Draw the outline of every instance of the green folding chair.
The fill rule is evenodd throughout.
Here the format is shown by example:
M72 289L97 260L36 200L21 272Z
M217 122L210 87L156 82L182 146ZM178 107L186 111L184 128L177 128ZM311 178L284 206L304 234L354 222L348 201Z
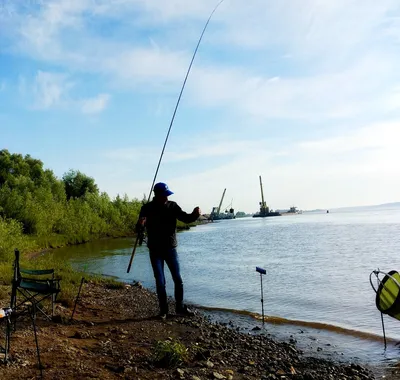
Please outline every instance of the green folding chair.
M51 320L54 315L54 311L56 299L60 291L60 279L56 278L55 277L54 269L38 269L34 270L21 268L19 264L20 254L19 250L15 248L14 273L12 283L12 290L10 308L18 315L25 313L30 314L29 310L33 310L35 316L37 311L44 315L46 319ZM47 313L43 306L44 300L50 300L51 304L51 313Z

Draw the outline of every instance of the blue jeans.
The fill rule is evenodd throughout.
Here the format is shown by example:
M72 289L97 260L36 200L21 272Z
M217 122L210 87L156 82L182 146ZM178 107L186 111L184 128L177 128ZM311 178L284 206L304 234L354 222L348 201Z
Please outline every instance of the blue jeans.
M168 306L166 290L166 282L164 272L164 262L167 264L174 282L175 290L175 299L177 308L181 307L183 302L183 282L181 277L177 251L175 248L170 249L150 249L150 258L156 283L157 296L159 301L160 313L164 314L168 314Z

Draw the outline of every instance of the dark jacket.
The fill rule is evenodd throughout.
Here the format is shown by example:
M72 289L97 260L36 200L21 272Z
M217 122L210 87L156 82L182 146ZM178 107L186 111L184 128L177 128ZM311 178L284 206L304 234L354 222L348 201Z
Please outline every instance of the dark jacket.
M172 201L168 201L164 204L160 204L152 200L152 201L142 206L140 213L140 217L146 217L147 245L150 250L157 249L168 249L177 247L176 231L177 219L185 223L191 223L197 220L197 215L189 214L183 211L177 203Z

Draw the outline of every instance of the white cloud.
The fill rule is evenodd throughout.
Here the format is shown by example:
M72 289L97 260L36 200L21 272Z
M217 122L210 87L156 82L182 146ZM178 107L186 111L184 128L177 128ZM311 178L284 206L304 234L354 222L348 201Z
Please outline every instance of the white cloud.
M258 50L264 50L266 46L278 46L286 50L284 54L309 56L320 59L350 53L362 43L369 39L370 45L376 46L376 37L383 34L391 35L396 28L397 18L387 13L399 11L399 3L395 0L385 0L378 2L374 0L360 1L341 0L326 2L315 0L295 1L289 0L277 1L255 0L247 4L240 0L226 0L214 15L208 32L205 37L207 44L223 44L234 42L242 48L257 47ZM82 38L79 45L94 35L86 30L87 20L100 22L105 19L118 20L119 24L127 25L133 31L141 27L150 27L142 21L145 21L152 27L166 27L166 37L174 25L179 25L180 40L184 40L187 34L192 35L193 29L197 30L197 35L189 43L191 48L207 18L218 1L213 0L201 1L172 0L167 3L163 0L118 0L111 2L104 0L54 0L44 2L37 13L34 9L28 17L22 17L19 22L21 35L28 43L23 47L36 49L36 53L50 56L55 53L68 53L63 48L64 30L79 32ZM169 40L166 45L173 45L175 41ZM112 39L102 38L106 42Z
M394 63L372 53L341 72L298 78L266 77L253 75L243 69L210 67L206 68L194 68L189 81L187 90L191 95L191 103L196 106L233 108L244 115L254 116L260 118L309 119L354 117L366 111L384 111L388 108L396 108L398 83L392 79L397 77ZM145 91L176 90L187 68L190 57L180 52L168 52L151 49L140 49L122 53L102 62L103 69L113 74L121 86L140 87ZM69 90L71 84L66 81L64 75L42 73L39 82L39 91L46 95L45 104L56 100ZM106 106L109 98L103 94L97 99L96 104ZM84 105L83 112L89 112L88 107ZM385 94L377 99L377 93ZM94 100L88 100L89 104L93 104Z
M267 45L273 45L278 46L297 56L308 57L319 60L334 56L335 60L350 54L355 47L360 48L359 44L369 40L370 46L376 42L372 40L380 32L378 28L389 11L398 11L400 5L394 0L386 0L379 2L373 0L361 1L348 0L326 1L313 0L297 1L289 0L277 2L260 0L244 4L239 0L232 0L230 5L224 9L225 17L221 14L229 32L225 33L225 41L234 42L243 47L250 46L263 49ZM240 27L237 26L240 19Z
M120 82L125 87L127 82L130 87L140 84L146 86L150 84L156 88L181 81L183 74L187 68L189 60L188 56L182 52L173 52L166 50L162 50L156 47L150 48L135 48L126 50L121 53L117 52L100 63L105 71L115 76Z
M92 114L101 112L107 107L110 97L108 93L101 93L93 97L82 98L74 95L72 90L77 87L76 84L69 75L61 73L47 72L39 70L31 82L24 77L20 77L19 84L19 89L20 93L33 109L42 110L47 110L52 108L61 109L79 110L85 114Z
M354 47L369 39L371 43L375 43L374 38L381 33L381 27L390 34L395 30L399 19L392 14L399 11L399 3L395 0L385 0L378 2L374 0L344 0L330 1L310 0L283 0L279 2L272 0L255 0L245 3L241 0L226 0L214 15L210 27L210 31L205 36L207 43L230 44L234 43L242 48L252 48L264 50L267 45L279 46L298 56L309 56L315 59L326 55L333 56L351 54ZM167 3L163 0L118 0L111 3L107 1L98 1L94 4L86 3L87 9L98 15L105 15L131 25L148 27L178 25L191 35L194 29L200 31L210 13L219 0L195 0L189 2L185 0L172 0Z
M63 74L38 71L34 79L32 92L34 97L33 103L33 107L39 109L46 109L53 107L61 106L68 101L69 91L73 87L73 83L68 81L67 76Z
M385 123L379 123L359 129L355 131L350 131L344 135L324 140L310 141L304 141L299 144L300 149L307 151L312 151L316 153L321 153L322 151L326 151L334 155L349 151L352 151L360 149L381 149L396 148L400 139L400 122L387 122Z
M96 97L84 99L82 102L81 111L86 114L91 114L98 113L104 110L107 106L110 98L110 94L100 94L96 96Z
M308 119L353 117L372 110L379 112L396 106L397 98L393 89L400 81L396 56L380 47L378 36L387 35L389 28L385 23L387 13L398 8L396 0L385 0L378 3L371 0L362 3L363 11L360 16L360 1L321 2L316 0L275 2L259 0L244 5L242 1L232 0L223 3L215 15L203 43L225 45L234 42L241 47L256 48L261 51L267 46L277 46L285 52L275 57L268 56L264 62L260 56L257 67L245 68L231 62L217 65L218 55L205 65L199 56L187 84L192 104L197 106L233 108L244 116L256 117L260 120L267 118ZM166 3L160 0L121 0L111 3L104 1L55 0L44 3L38 12L21 19L19 45L22 50L35 58L84 72L104 74L116 85L143 91L176 91L186 71L197 36L178 51L168 46L174 46L174 40L153 37L149 43L129 41L116 34L116 38L100 36L88 30L88 21L116 20L133 28L141 27L140 21L145 20L155 26L161 21L168 31L175 22L180 21L180 39L185 40L185 34L193 29L184 19L194 20L196 27L201 26L217 2L176 0ZM283 73L268 75L271 59L276 59L285 54L304 59L296 62L303 67L303 75L287 75ZM265 68L259 67L262 61ZM74 45L69 41L74 38Z
M328 175L339 182L346 178L351 183L354 179L358 179L365 177L370 179L375 178L376 184L385 177L389 178L393 176L393 180L400 185L400 169L397 164L400 160L400 152L398 148L398 142L400 139L400 120L395 121L376 123L354 131L351 131L341 136L322 140L303 142L298 145L298 153L300 158L296 165L299 170L303 166L311 167L315 175ZM369 184L373 188L373 181Z
M312 119L353 117L367 111L385 111L389 105L385 97L378 97L377 94L389 94L398 87L400 80L396 67L393 62L385 60L385 58L371 52L371 54L355 62L344 70L335 73L289 78L253 76L243 70L222 70L213 68L203 69L194 69L192 81L189 86L196 102L209 106L224 106L240 110L246 114L266 118L271 117L287 119L297 119L301 118Z
M156 24L172 22L175 23L183 20L194 19L204 20L210 13L217 4L219 0L212 0L192 1L188 2L184 0L173 0L166 2L159 0L116 0L112 3L106 0L97 1L95 11L98 14L106 14L111 17L115 17L120 18L122 14L127 16L131 20L136 17L139 10L142 19L142 23L149 24Z
M197 138L191 141L186 141L183 148L178 141L169 145L169 149L164 154L163 159L163 163L167 164L172 163L182 162L190 160L200 160L212 157L217 157L236 156L246 154L250 151L262 150L263 147L268 146L271 142L263 139L255 141L249 140L231 140L216 138L212 141L207 138ZM152 147L147 147L141 146L133 148L117 149L105 152L104 156L110 159L123 161L136 162L142 162L152 160L160 155L160 150Z

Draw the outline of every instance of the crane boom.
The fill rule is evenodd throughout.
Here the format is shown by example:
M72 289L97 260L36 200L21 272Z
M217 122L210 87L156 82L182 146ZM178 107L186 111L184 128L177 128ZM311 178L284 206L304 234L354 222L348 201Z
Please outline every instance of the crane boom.
M225 188L223 192L221 200L218 208L217 215L221 214L220 213L220 211L224 197L225 196L226 188Z
M267 213L269 212L269 208L267 206L264 198L263 189L261 174L259 177L260 181L261 197L262 201L260 203L260 213L263 214Z
M263 191L262 180L261 175L259 176L260 182L261 195L262 201L262 205L266 204L265 203Z
M270 209L267 205L264 198L262 181L261 174L259 177L260 182L261 198L262 199L260 203L259 201L260 207L260 211L257 213L252 216L254 217L264 217L277 216L281 216L281 214L279 212L270 210Z

